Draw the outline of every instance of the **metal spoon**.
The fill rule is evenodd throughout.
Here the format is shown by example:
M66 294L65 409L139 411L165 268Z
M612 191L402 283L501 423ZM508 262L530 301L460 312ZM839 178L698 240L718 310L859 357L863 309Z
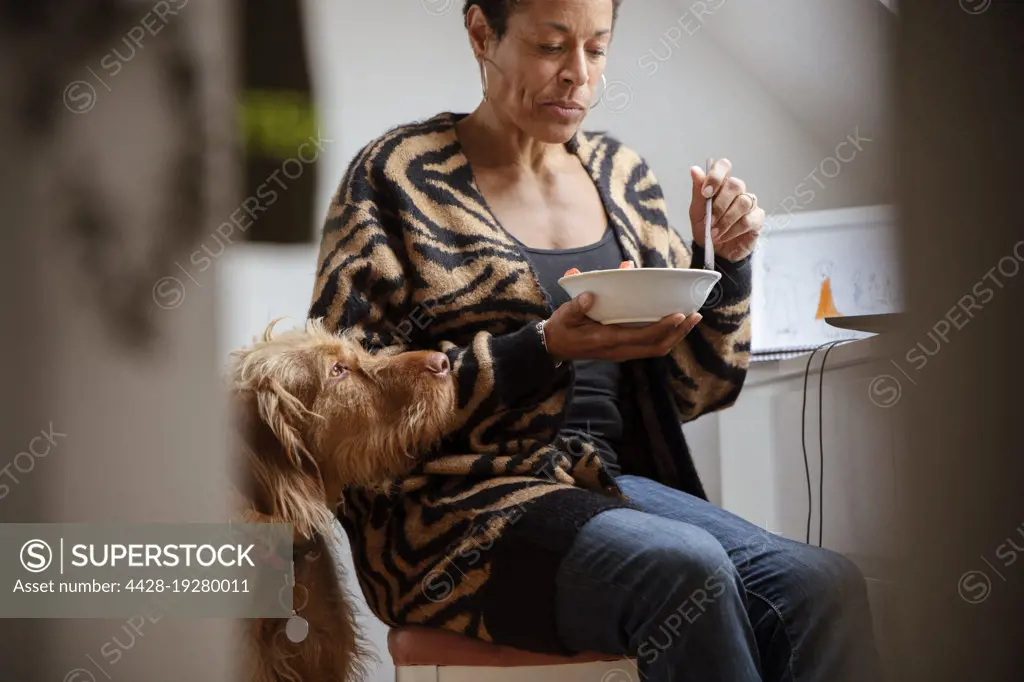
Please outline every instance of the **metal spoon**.
M706 198L705 213L705 242L704 246L705 252L705 269L714 270L714 247L712 241L711 231L712 211L712 197ZM705 175L709 175L713 160L711 157L707 157L705 167Z

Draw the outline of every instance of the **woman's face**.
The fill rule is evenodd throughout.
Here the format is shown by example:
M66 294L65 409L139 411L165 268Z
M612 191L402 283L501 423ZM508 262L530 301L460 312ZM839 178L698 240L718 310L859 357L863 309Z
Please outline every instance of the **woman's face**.
M531 0L520 4L509 18L507 31L499 43L491 36L484 48L488 80L488 101L500 118L512 123L526 134L546 142L563 143L569 140L579 127L590 107L594 96L600 94L600 84L611 35L613 16L613 0ZM480 28L478 35L490 34Z

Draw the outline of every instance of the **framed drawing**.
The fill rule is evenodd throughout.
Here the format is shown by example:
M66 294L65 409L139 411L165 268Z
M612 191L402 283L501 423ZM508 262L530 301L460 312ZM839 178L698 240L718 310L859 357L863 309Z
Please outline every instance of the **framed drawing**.
M766 359L782 353L803 351L833 340L861 338L871 334L837 328L825 322L828 317L864 315L898 312L902 309L896 235L894 229L894 210L888 206L871 206L799 213L780 220L769 218L754 257L754 294L752 302L752 351L755 359Z

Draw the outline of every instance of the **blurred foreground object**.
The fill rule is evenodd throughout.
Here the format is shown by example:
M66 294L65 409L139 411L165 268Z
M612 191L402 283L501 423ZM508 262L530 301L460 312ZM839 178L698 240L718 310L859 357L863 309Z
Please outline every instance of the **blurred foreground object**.
M1024 315L1024 226L1019 206L1023 130L1020 35L1024 35L1024 3L1007 1L900 1L897 80L899 208L907 288L908 334L892 342L890 374L879 377L905 417L905 459L899 463L904 545L901 663L892 680L989 682L1024 679L1024 601L1024 466L1020 393L1024 384Z
M4 96L0 111L0 203L4 212L2 261L4 410L0 462L5 477L0 488L0 518L5 522L220 521L226 518L226 438L215 347L215 267L199 273L192 260L237 205L237 170L231 150L235 133L233 40L227 2L175 0L147 3L118 0L24 2L0 1L0 82ZM155 611L127 621L0 621L0 678L19 682L176 679L229 680L233 661L229 623L214 621L170 621Z

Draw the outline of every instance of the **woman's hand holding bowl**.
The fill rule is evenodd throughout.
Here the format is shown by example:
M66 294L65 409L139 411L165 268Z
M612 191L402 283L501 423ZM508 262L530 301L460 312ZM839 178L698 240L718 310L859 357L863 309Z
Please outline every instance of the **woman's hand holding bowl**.
M668 315L655 323L642 327L602 324L586 317L594 302L594 293L584 292L556 310L545 325L545 339L549 352L557 361L587 359L622 361L667 355L703 318L698 312L688 316L679 313ZM735 262L742 260L753 252L765 220L765 211L757 206L757 196L747 191L746 183L731 175L732 163L724 158L714 162L707 174L697 166L691 167L692 195L689 215L694 243L704 246L705 200L712 197L712 238L716 256Z
M556 361L575 360L608 360L616 362L667 355L703 318L698 312L687 316L680 313L669 315L655 323L642 327L630 327L618 325L604 325L589 318L587 314L594 302L594 293L585 292L561 306L554 312L544 326L546 344L549 352Z

